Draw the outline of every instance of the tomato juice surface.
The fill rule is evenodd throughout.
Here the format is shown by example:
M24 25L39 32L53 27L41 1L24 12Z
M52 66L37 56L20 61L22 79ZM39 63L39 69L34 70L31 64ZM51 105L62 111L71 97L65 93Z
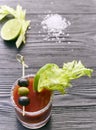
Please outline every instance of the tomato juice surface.
M29 94L27 95L29 98L30 99L30 103L26 106L25 107L25 115L23 115L23 106L21 106L18 102L18 100L20 96L18 93L18 89L20 86L19 87L17 83L18 81L18 80L15 82L12 88L11 94L11 98L13 103L13 105L15 109L17 117L22 124L24 126L28 128L35 129L39 128L45 125L48 121L51 115L52 101L52 92L46 89L45 89L41 92L34 91L33 85L34 81L34 76L29 75L29 76L24 77L27 78L29 82L28 88L29 90Z

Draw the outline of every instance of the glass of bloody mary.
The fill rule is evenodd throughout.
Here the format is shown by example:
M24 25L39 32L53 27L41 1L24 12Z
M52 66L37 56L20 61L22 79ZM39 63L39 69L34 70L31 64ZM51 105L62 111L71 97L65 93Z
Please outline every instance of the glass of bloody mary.
M36 129L41 127L45 125L48 121L51 115L52 101L52 96L54 91L56 90L62 93L63 95L66 91L66 87L67 88L71 86L71 81L75 79L77 79L83 76L87 76L91 77L93 70L85 67L81 62L82 61L75 61L69 62L64 64L62 68L61 68L57 65L53 63L49 63L40 68L36 75L29 75L25 76L24 69L25 71L24 67L26 67L26 65L24 61L24 57L21 55L17 55L17 59L22 65L22 77L16 81L13 85L11 92L11 99L16 112L17 117L18 119L22 124L24 126L31 129Z
M19 89L18 83L17 85L18 80L14 83L11 91L11 97L12 103L15 109L16 113L16 115L18 119L22 124L24 126L31 129L36 129L41 127L45 125L48 121L51 115L52 101L52 91L50 91L46 89L45 88L42 92L38 92L34 91L33 86L34 79L34 75L28 75L24 77L29 81L29 83L28 88L30 92L29 92L28 96L30 100L30 104L25 107L25 113L23 116L23 111L22 106L18 103L18 99L20 96L18 93L18 87Z

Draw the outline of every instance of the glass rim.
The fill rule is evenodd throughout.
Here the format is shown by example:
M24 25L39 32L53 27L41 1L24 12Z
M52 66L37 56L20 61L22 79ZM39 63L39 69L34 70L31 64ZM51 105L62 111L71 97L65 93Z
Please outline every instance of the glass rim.
M47 105L43 108L37 111L31 112L25 111L25 115L29 115L34 116L40 114L44 112L49 108L52 103L52 99L53 93L52 93L49 101ZM13 98L13 89L15 85L17 82L21 77L17 79L13 84L11 90L11 102L14 108L19 111L19 112L23 114L23 109L19 108L16 104ZM29 77L34 77L36 75L34 74L31 74L23 76L26 78Z

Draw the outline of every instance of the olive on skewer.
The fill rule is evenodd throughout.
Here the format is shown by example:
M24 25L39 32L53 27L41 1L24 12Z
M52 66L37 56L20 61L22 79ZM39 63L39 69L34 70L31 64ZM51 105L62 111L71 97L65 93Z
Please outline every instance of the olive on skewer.
M16 57L17 59L22 65L22 78L18 80L18 83L17 83L19 87L18 89L18 93L20 96L18 100L18 102L22 107L23 105L23 117L25 114L25 106L27 106L30 102L30 100L28 96L27 96L29 93L29 89L27 87L29 86L29 82L28 79L24 78L25 74L25 67L29 67L25 64L24 57L22 55L18 54L17 55Z

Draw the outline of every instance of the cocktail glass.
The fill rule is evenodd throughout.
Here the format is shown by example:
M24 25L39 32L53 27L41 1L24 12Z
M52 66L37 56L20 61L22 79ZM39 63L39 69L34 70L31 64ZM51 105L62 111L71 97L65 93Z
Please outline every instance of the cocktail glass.
M23 115L23 111L22 107L18 102L19 95L18 92L18 87L19 89L18 83L17 85L18 80L13 84L11 92L11 100L13 105L15 109L16 115L18 119L22 124L24 126L31 129L35 129L40 128L45 125L48 121L51 115L52 101L52 92L48 90L44 89L43 91L39 93L39 92L34 91L33 86L34 79L34 75L32 74L30 75L28 75L23 78L27 78L29 81L29 85L28 87L30 91L28 96L30 99L30 104L27 106L25 106L25 115Z

